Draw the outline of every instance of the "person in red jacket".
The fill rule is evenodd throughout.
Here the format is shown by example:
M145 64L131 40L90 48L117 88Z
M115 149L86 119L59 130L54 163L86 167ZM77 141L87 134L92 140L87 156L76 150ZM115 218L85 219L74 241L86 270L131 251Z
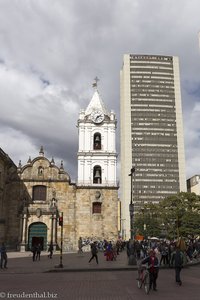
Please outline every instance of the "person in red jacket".
M154 250L150 250L149 255L148 257L144 258L141 262L141 264L148 264L148 266L150 277L150 289L151 289L153 285L153 291L157 291L157 282L159 267L159 263L158 259Z

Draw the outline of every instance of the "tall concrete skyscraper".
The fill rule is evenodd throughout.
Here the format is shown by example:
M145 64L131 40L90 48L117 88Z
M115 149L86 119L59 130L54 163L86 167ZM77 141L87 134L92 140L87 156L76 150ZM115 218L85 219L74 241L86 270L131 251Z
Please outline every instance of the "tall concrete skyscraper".
M130 219L129 206L131 199L131 185L132 187L132 197L135 212L139 209L140 205L149 202L157 203L166 197L175 194L180 191L186 191L185 162L183 129L181 101L179 67L178 57L170 56L142 55L124 54L123 66L120 75L120 102L121 124L121 192L122 212L121 221L123 234L126 238L130 237ZM135 167L135 171L130 178L129 174L133 165Z

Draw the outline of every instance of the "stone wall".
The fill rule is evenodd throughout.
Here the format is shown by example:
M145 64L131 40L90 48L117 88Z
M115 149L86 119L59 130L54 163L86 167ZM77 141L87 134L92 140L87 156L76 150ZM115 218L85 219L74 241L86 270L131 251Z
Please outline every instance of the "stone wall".
M5 241L8 248L15 250L18 248L24 251L28 249L29 233L30 226L37 224L44 224L47 229L47 234L45 250L53 237L54 241L58 249L61 245L61 226L58 225L58 219L63 212L63 251L78 251L78 237L102 240L116 240L118 236L118 187L112 187L94 186L82 187L78 186L70 181L70 177L64 170L62 166L58 167L43 156L39 156L33 160L29 159L28 163L24 166L6 165L6 162L0 159L0 171L1 175L0 192L0 203L1 207L0 214L0 220L5 222L0 222L0 229L1 239ZM46 199L33 199L33 190L35 186L41 186L46 187ZM101 212L93 213L93 202L101 202Z

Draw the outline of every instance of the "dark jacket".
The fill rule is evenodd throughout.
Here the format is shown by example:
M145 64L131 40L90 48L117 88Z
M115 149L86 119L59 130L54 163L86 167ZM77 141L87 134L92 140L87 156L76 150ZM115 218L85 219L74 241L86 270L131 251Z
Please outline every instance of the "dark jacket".
M7 254L5 245L2 245L0 249L1 256L3 259L7 259Z
M92 255L96 255L98 252L97 247L95 243L94 242L91 246L91 249Z
M183 258L183 253L179 250L181 249L175 249L177 250L172 253L171 261L171 265L174 265L175 268L182 268L183 266L184 259Z

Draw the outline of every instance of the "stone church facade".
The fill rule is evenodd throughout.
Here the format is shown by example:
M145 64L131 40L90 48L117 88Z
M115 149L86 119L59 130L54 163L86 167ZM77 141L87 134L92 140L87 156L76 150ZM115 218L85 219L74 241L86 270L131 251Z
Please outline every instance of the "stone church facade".
M19 230L20 210L20 203L18 199L20 198L19 184L20 180L17 173L17 167L8 155L0 148L0 242L6 241L8 248L16 249L16 247L19 242L20 237L19 236L20 228Z
M1 239L3 239L10 248L16 247L21 251L30 250L33 245L41 244L44 251L46 250L51 241L56 249L60 248L61 244L61 237L63 242L63 251L76 251L78 246L78 241L79 237L101 240L116 240L118 236L118 186L116 178L116 162L117 156L115 146L115 137L116 121L114 112L108 112L104 105L96 88L93 96L86 110L82 110L79 115L78 126L79 141L78 160L78 179L77 183L71 182L70 176L64 169L62 161L58 167L55 163L53 159L49 160L45 155L43 147L39 150L39 155L33 159L29 158L28 162L23 166L19 163L18 167L13 167L14 175L10 176L9 183L6 188L6 192L4 196L4 205L6 210L4 226L0 226ZM64 226L59 226L60 222Z

